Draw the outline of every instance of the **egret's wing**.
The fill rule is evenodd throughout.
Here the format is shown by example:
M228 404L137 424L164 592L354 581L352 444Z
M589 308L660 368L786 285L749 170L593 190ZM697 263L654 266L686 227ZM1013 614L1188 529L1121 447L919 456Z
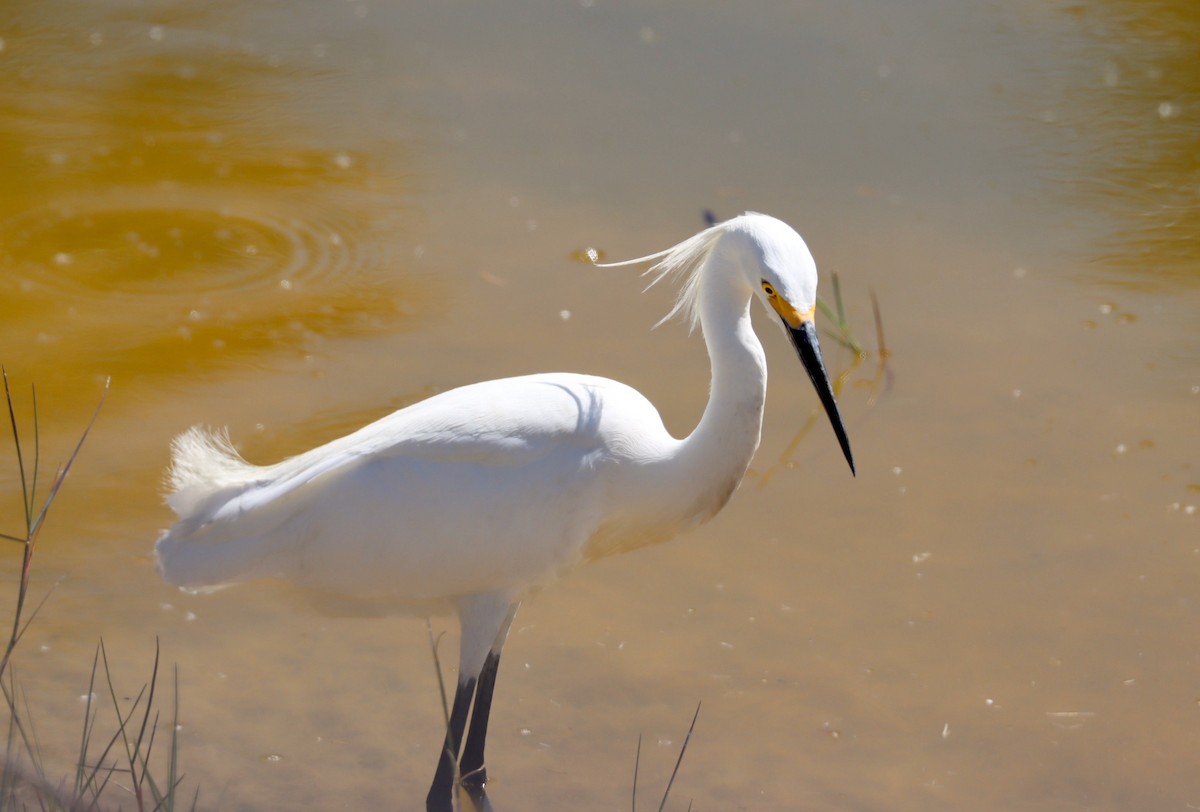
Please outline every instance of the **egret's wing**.
M563 374L492 381L453 390L405 408L340 439L271 466L254 467L217 442L176 444L176 453L195 453L195 459L176 460L178 491L168 499L182 518L155 545L160 571L169 582L196 587L285 573L290 579L337 590L350 572L359 584L383 573L442 571L436 594L477 587L505 567L530 572L555 560L556 553L537 552L537 544L568 545L591 532L605 490L588 486L605 461L630 449L632 427L649 427L666 436L654 408L632 389L605 379ZM411 582L404 589L413 595L432 584ZM464 560L475 569L464 572Z
M168 534L216 541L236 535L256 535L282 523L311 496L310 486L342 478L369 461L391 460L393 475L400 477L404 465L469 464L496 467L532 466L542 455L575 447L583 453L597 444L606 380L567 375L548 375L492 381L451 390L391 414L351 434L274 465L257 467L242 460L223 437L194 429L176 440L171 478L175 491L167 500L181 518Z

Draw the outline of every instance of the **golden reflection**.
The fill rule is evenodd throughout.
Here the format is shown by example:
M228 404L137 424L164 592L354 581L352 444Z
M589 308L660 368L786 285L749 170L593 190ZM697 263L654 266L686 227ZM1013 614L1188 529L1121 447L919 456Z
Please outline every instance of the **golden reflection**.
M402 146L372 141L328 118L295 112L337 92L336 66L266 53L212 32L231 29L238 6L217 4L203 10L153 9L154 26L117 9L89 4L17 4L0 14L0 168L7 182L0 184L0 337L8 366L42 379L113 375L119 384L148 375L193 374L282 347L306 346L317 339L403 328L431 307L428 285L396 273L412 250L404 241L408 171Z
M1200 284L1200 124L1196 123L1200 93L1200 6L1191 0L1106 0L1082 8L1081 21L1100 41L1100 48L1084 54L1091 77L1066 98L1060 124L1080 131L1082 137L1098 145L1079 160L1079 176L1068 180L1090 206L1115 216L1119 222L1111 238L1104 241L1096 262L1121 272L1118 282L1136 285L1151 283Z

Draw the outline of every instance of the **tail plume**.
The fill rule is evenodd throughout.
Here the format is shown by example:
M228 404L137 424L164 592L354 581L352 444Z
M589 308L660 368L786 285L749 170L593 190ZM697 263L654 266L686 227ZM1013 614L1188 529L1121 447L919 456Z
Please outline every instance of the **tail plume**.
M195 426L174 438L171 445L172 459L167 475L167 483L170 493L167 498L168 505L183 519L191 518L216 494L255 479L257 467L246 462L231 444L227 429L215 430Z

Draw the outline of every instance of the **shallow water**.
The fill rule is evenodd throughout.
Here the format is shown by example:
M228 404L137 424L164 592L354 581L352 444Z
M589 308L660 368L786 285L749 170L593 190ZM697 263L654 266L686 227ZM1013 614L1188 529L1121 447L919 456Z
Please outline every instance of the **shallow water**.
M264 463L312 446L423 396L482 378L565 368L613 376L646 392L676 435L688 432L702 409L708 365L699 339L674 323L649 332L671 300L627 270L593 270L576 259L589 246L614 259L658 251L703 227L703 212L770 211L803 232L825 275L837 270L853 330L871 352L862 362L823 338L860 470L852 480L785 339L761 320L772 376L763 444L747 481L720 517L677 542L593 565L525 602L505 652L488 754L496 809L627 809L639 734L641 805L658 799L697 703L703 706L669 808L724 809L1158 809L1200 807L1197 504L1200 500L1200 262L1196 170L1200 21L1189 3L853 2L710 4L532 3L495 10L451 2L415 8L368 2L9 2L0 12L0 340L23 418L36 382L45 464L64 460L111 376L103 411L50 517L36 564L38 590L58 584L18 650L17 666L50 768L71 770L93 647L104 637L119 685L132 694L148 675L155 636L179 671L185 788L207 809L418 807L435 762L441 711L423 622L328 616L282 586L257 583L205 597L179 594L156 579L149 551L170 516L159 497L169 438L191 424L227 425L247 458ZM0 469L6 532L19 529L17 471ZM869 297L878 298L889 357L881 364Z

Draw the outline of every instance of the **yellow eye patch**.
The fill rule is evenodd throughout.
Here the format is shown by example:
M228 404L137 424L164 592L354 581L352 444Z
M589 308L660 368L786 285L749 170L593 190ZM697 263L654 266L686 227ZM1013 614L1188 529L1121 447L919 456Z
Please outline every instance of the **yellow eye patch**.
M789 326L794 329L799 327L806 322L812 321L815 315L815 306L811 307L804 311L799 311L789 302L778 294L772 285L764 281L762 287L770 305Z

